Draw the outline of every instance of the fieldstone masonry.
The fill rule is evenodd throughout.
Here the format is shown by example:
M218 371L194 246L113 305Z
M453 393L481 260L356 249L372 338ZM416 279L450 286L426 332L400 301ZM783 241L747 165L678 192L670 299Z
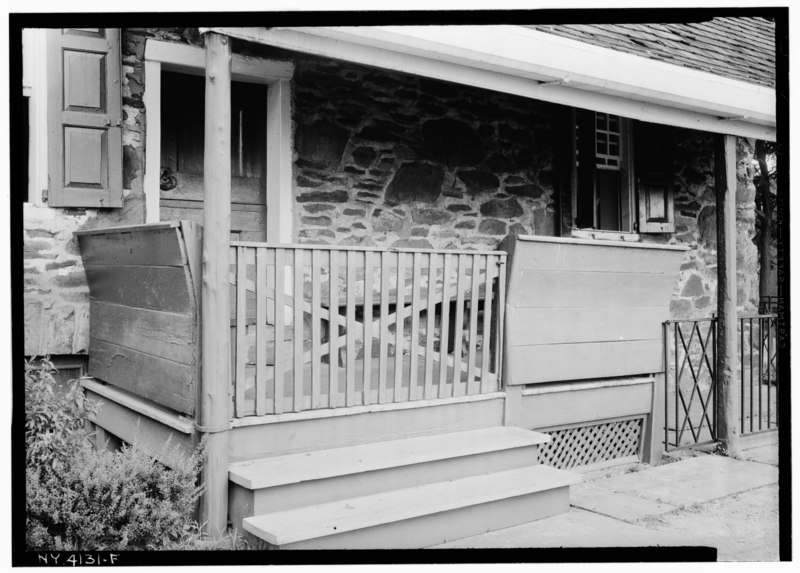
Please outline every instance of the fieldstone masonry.
M303 243L478 249L494 249L507 233L555 235L556 227L553 149L557 106L528 99L349 64L235 44L235 49L246 49L296 63L292 104L294 152L295 237ZM145 83L143 57L147 37L199 45L197 29L124 29L123 33L123 209L56 209L26 205L24 227L25 354L84 354L88 346L88 289L73 231L81 229L140 223L145 221L143 188L146 111L142 99ZM686 244L690 246L670 308L674 318L709 315L715 309L716 259L713 141L710 135L688 130L676 130L676 232L672 235L643 235L643 240ZM752 146L739 139L737 204L738 302L743 310L755 310L758 296L758 255L753 239L755 231Z

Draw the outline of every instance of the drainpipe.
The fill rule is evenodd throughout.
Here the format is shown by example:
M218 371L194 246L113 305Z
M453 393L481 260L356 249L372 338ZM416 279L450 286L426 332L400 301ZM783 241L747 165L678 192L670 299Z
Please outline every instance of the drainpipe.
M717 437L722 453L735 458L740 455L738 412L739 414L738 393L736 388L737 340L738 322L736 300L737 293L736 248L736 142L735 135L715 135L715 178L717 213L717 271L718 275L717 292L717 346L716 381Z
M228 283L229 259L231 173L231 49L229 37L209 31L205 36L206 69L204 157L204 226L202 254L201 342L202 366L198 429L206 438L205 462L201 474L204 490L200 508L201 523L205 521L208 534L215 537L224 534L227 526L229 428L231 423L230 318L229 288Z

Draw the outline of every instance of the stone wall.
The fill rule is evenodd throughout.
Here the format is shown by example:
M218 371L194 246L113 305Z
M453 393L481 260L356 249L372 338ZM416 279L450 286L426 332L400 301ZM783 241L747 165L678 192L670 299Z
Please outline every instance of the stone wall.
M406 75L320 60L296 59L294 87L296 236L300 242L363 245L479 249L494 249L508 232L554 235L553 188L553 105L513 96Z
M688 245L690 249L681 268L681 274L671 302L671 314L673 319L708 316L716 310L717 261L716 252L716 205L714 183L714 144L712 135L688 130L676 130L676 149L675 210L676 232L669 242ZM736 193L737 213L737 304L741 312L756 312L758 305L758 250L753 241L755 234L755 200L753 147L741 137L737 142L737 189ZM644 240L659 240L656 236L643 235Z

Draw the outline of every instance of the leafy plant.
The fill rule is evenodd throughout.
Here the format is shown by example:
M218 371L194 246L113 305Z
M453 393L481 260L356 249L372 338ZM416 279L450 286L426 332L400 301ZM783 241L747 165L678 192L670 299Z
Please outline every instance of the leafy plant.
M53 376L55 368L48 357L40 359L33 358L25 361L25 425L26 467L46 468L53 471L61 467L75 451L88 446L86 423L96 412L98 405L86 400L79 384L73 381L65 392L55 392L56 382Z
M202 458L202 446L191 456L181 456L177 450L170 451L168 442L164 452L177 462L170 469L135 447L125 446L116 452L95 450L91 447L85 426L99 407L84 398L80 385L72 381L65 392L55 391L54 368L48 359L26 362L25 376L26 494L26 543L28 550L115 550L236 548L237 538L215 540L207 539L193 518L194 509L201 492L197 480Z

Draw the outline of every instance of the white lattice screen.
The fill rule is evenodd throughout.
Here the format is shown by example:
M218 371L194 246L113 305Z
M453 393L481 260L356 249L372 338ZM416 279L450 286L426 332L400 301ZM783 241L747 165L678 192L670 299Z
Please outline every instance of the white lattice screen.
M539 430L551 435L552 441L540 447L539 456L540 463L561 469L565 469L605 462L638 454L642 431L643 417L625 420L553 430Z

